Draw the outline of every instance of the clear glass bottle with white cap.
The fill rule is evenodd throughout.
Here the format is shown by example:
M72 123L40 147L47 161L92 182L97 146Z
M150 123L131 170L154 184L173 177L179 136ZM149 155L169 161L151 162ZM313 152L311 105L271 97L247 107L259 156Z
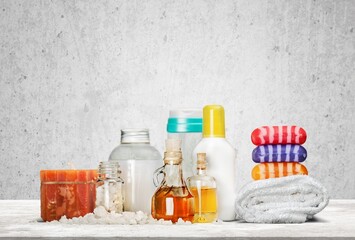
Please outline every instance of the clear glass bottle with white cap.
M186 108L184 109L178 109L170 111L167 126L168 138L178 139L181 140L181 148L183 156L182 168L185 179L188 177L193 176L196 168L193 159L192 153L196 145L198 144L202 137L202 110L193 108Z
M123 129L121 132L121 144L112 151L109 158L110 161L118 161L122 172L121 176L125 183L124 194L125 198L124 205L124 211L143 211L147 213L151 212L151 197L155 191L155 187L152 178L155 170L163 165L162 157L161 156L157 149L150 145L149 133L149 129Z

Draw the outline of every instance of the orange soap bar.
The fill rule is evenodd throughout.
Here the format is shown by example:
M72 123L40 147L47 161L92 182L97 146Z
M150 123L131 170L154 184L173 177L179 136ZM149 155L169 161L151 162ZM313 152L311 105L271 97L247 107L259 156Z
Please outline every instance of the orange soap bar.
M95 206L96 194L96 184L97 174L96 170L40 170L41 190L41 216L44 221L58 220L65 215L69 218L77 217L86 215L88 213L93 212Z
M259 180L271 178L275 178L288 176L295 175L308 175L308 171L306 167L303 165L299 163L293 162L280 162L278 163L261 163L255 166L252 171L252 178L255 180Z

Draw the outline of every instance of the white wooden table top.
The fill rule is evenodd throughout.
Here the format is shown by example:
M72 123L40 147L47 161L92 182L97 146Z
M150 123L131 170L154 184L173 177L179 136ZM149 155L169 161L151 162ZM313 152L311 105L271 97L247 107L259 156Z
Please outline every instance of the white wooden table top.
M239 222L239 221L210 224L174 225L74 225L58 224L39 222L40 216L40 202L37 200L0 200L0 238L7 238L11 237L22 238L28 237L37 238L81 237L98 239L103 238L114 238L118 239L130 237L132 239L146 237L153 237L154 239L158 237L181 238L197 237L204 238L209 237L226 238L245 239L265 237L272 239L291 237L303 238L326 237L334 239L344 237L351 239L355 239L355 200L331 200L329 205L311 221L301 224L254 224Z

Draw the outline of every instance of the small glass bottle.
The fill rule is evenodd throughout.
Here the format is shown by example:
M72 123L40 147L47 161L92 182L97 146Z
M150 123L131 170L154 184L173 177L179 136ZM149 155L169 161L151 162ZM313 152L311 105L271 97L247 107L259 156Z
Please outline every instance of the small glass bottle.
M98 169L98 178L96 192L96 207L102 206L109 212L117 212L119 213L123 211L124 193L123 189L124 183L120 177L121 171L120 171L118 162L114 161L107 161L105 162L100 162Z
M180 218L185 221L192 221L194 216L194 202L193 197L185 183L182 172L182 163L181 140L175 139L167 139L166 144L166 151L164 154L164 166L156 170L156 179L160 173L164 173L164 178L152 198L151 207L152 211L151 211L153 218L158 219L171 220L174 224Z
M187 184L194 197L195 213L193 222L198 223L208 223L213 222L217 220L217 201L216 182L214 178L206 174L206 153L197 153L197 175L187 178Z

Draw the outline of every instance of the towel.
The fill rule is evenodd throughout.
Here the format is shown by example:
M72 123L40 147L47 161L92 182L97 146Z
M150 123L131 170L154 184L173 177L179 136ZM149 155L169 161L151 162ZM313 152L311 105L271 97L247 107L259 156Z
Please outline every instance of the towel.
M256 181L246 185L242 188L237 196L235 207L236 214L238 219L243 219L247 222L260 223L301 223L311 218L325 208L329 202L329 198L326 189L321 184L311 177L304 175L293 176Z

